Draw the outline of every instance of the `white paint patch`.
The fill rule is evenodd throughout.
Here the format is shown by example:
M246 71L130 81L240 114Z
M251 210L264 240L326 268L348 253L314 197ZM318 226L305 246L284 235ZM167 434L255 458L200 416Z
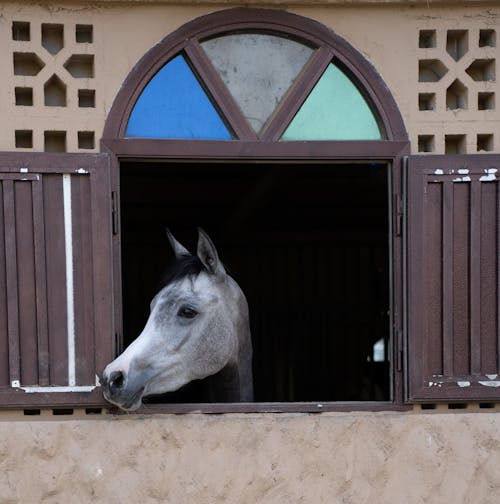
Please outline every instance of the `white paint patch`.
M458 386L463 388L466 387L470 387L471 385L470 381L458 381L457 384Z
M458 169L458 173L461 174L468 174L469 172L469 170L467 169Z
M460 177L453 179L453 182L469 182L471 181L471 177L469 176L463 176L465 177Z
M96 388L101 386L100 381L98 375L95 375L95 385L83 386L21 386L19 379L11 382L11 386L14 388L18 388L28 393L50 393L73 392L91 392Z
M495 177L497 176L493 173L490 174L481 176L479 179L482 183L483 182L495 181L497 177Z
M444 173L445 172L441 169L436 169L434 172L435 175L443 175Z
M491 169L487 169L486 168L485 173L492 174L497 173L498 171L498 169L493 168Z
M434 382L430 381L429 383L429 387L442 387L442 383L438 382Z
M496 379L498 375L496 374L487 374L486 377L490 380L494 380Z
M491 387L500 387L500 381L479 381L479 384L484 386Z
M66 269L67 315L67 335L68 357L68 386L73 388L76 384L75 336L74 292L73 260L72 222L71 174L63 174L63 199L64 203L63 207L64 219L65 241Z
M96 386L21 386L17 387L28 393L52 393L75 392L90 392L96 388Z
M88 174L89 172L89 171L83 168L80 168L76 170L76 173L81 174Z
M21 168L20 171L20 173L28 173L28 168Z

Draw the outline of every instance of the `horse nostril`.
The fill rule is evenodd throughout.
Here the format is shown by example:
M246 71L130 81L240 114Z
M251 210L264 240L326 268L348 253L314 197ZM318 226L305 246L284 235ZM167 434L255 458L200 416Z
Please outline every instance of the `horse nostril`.
M125 377L122 371L114 371L110 374L109 381L109 389L111 393L111 394L115 394L117 392L123 387L125 381Z

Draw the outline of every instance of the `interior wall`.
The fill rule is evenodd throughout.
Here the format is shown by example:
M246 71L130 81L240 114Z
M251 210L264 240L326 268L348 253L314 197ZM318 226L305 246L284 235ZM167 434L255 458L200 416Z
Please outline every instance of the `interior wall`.
M190 251L196 251L196 229L201 226L211 236L226 267L245 293L249 304L253 349L255 401L260 402L390 400L390 367L388 355L379 362L373 361L373 345L383 339L387 350L390 345L388 165L382 164L252 164L121 163L121 213L124 338L126 346L140 333L149 314L149 306L171 257L165 232L168 227ZM196 395L168 396L165 401L197 402L204 399Z

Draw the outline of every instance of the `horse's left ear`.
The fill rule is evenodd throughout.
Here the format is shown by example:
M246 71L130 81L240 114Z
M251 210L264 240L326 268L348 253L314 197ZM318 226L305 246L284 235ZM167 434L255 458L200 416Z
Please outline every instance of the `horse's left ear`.
M199 237L198 235L197 253L198 257L209 272L219 276L225 275L225 269L218 257L217 251L213 243L207 234L200 228L198 228Z

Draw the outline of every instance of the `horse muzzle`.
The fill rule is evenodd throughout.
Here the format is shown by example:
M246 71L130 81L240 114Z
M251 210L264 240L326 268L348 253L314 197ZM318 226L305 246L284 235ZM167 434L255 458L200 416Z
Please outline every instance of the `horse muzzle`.
M119 370L111 370L105 369L103 373L102 385L104 398L109 402L127 411L132 411L138 409L142 402L142 398L145 387L143 383L134 382L125 371Z

